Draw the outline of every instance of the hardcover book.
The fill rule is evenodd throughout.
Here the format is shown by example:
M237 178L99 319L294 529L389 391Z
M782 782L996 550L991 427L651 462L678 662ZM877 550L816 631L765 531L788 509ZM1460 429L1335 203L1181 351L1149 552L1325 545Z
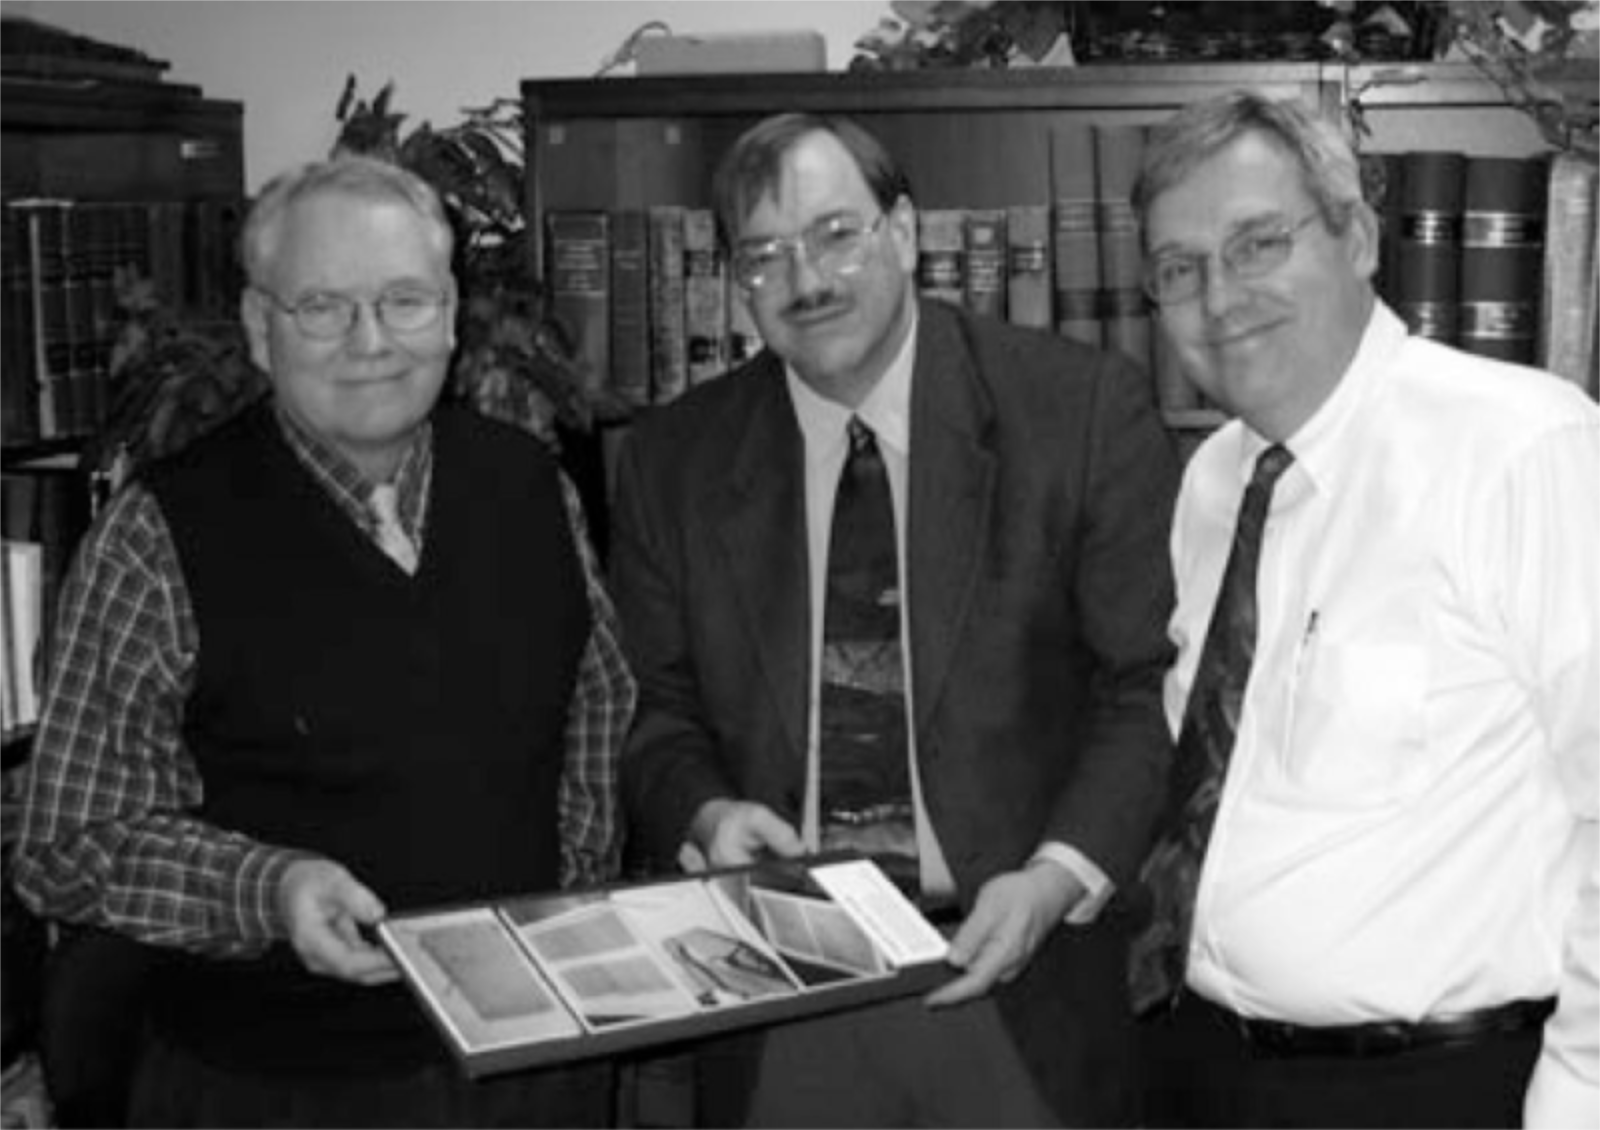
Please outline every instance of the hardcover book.
M791 1019L927 991L948 977L946 940L874 864L861 858L822 856L594 890L531 896L391 916L379 925L377 934L464 1071L471 1076L568 1061Z
M1095 140L1102 314L1105 346L1121 351L1147 371L1151 370L1150 319L1141 281L1143 254L1130 196L1143 158L1145 128L1141 126L1104 126L1092 125Z
M761 350L764 344L746 298L737 287L729 285L728 290L728 336L729 368L735 368L753 359Z
M647 210L649 246L648 272L652 389L652 403L664 404L676 399L688 386L688 353L685 304L684 205L652 205Z
M945 301L957 306L965 305L965 210L949 208L945 209L924 209L918 212L918 227L919 253L916 271L919 290L924 297Z
M1548 162L1544 159L1470 156L1464 193L1460 290L1459 347L1483 355L1530 365L1536 362L1547 198Z
M725 259L719 248L714 212L706 208L688 208L684 218L685 307L685 328L687 343L688 382L692 387L721 375L727 370L728 335L727 278Z
M1096 197L1095 145L1093 132L1086 122L1062 122L1051 126L1050 151L1054 220L1054 278L1056 329L1060 335L1097 347L1102 344L1099 293L1101 272Z
M1007 229L1007 215L1005 209L969 209L965 211L963 240L965 252L964 303L971 312L1002 319L1006 318L1007 280L1006 259L1008 242Z
M1462 216L1467 160L1460 152L1410 151L1402 156L1399 245L1394 263L1393 305L1413 334L1453 345L1458 339Z
M610 369L611 389L622 403L637 408L649 404L651 379L648 260L648 229L646 213L642 209L626 208L612 212L611 273Z
M1007 317L1013 324L1047 330L1053 330L1051 226L1049 205L1011 205L1007 212Z
M610 216L602 211L557 210L546 214L548 265L552 311L568 330L586 390L598 394L610 380Z
M1540 362L1543 367L1585 389L1591 397L1600 396L1600 368L1596 345L1597 323L1600 319L1600 300L1597 296L1597 167L1576 155L1561 153L1553 158L1548 187L1546 240L1543 269L1543 307L1540 320Z

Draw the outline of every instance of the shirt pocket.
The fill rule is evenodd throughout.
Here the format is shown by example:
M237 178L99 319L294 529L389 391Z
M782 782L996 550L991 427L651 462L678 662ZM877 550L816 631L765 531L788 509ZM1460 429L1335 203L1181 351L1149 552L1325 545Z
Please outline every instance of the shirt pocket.
M1283 769L1292 785L1328 800L1383 799L1407 795L1425 780L1427 653L1423 645L1400 642L1359 642L1313 641L1297 659Z

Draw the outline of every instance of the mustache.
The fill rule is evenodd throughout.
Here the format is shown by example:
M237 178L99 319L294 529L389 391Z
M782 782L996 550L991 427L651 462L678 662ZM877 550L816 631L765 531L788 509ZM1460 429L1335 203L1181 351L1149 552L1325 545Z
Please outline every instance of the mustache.
M810 292L796 296L783 308L784 316L803 315L843 304L843 296L841 292L831 287Z

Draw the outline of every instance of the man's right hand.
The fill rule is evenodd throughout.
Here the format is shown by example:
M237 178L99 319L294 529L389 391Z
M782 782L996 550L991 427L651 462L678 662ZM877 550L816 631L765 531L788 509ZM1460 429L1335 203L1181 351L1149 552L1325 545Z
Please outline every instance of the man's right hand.
M375 925L387 914L382 903L373 892L353 877L344 867L327 859L298 859L284 872L277 893L277 909L289 940L305 967L311 972L366 985L376 985L397 979L398 972L385 949L363 938L360 927Z
M788 858L804 854L804 845L797 831L764 804L722 798L709 801L702 805L691 824L690 833L692 841L712 867L733 867L755 863L765 852Z

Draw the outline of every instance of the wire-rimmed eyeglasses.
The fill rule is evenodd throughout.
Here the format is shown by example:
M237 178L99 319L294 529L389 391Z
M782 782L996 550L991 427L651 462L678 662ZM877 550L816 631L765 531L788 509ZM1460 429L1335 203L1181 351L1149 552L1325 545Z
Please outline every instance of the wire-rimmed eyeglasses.
M888 213L880 211L875 219L869 222L848 211L820 218L797 235L744 241L735 248L732 258L734 280L747 291L763 290L786 281L792 257L802 255L818 273L832 277L852 274L863 266L871 239L885 222Z
M1224 269L1234 278L1249 279L1262 277L1280 268L1289 259L1299 232L1322 215L1315 211L1297 221L1284 220L1249 227L1230 236L1221 246L1219 256ZM1145 292L1157 305L1168 306L1188 301L1201 293L1211 267L1211 254L1174 252L1157 256L1147 263L1141 279Z
M256 290L292 319L299 332L308 339L322 341L339 340L356 327L361 307L370 304L379 323L388 330L397 333L416 333L435 325L451 300L449 292L414 286L398 287L386 290L370 301L333 291L314 291L303 295L291 304L262 287L254 286Z

